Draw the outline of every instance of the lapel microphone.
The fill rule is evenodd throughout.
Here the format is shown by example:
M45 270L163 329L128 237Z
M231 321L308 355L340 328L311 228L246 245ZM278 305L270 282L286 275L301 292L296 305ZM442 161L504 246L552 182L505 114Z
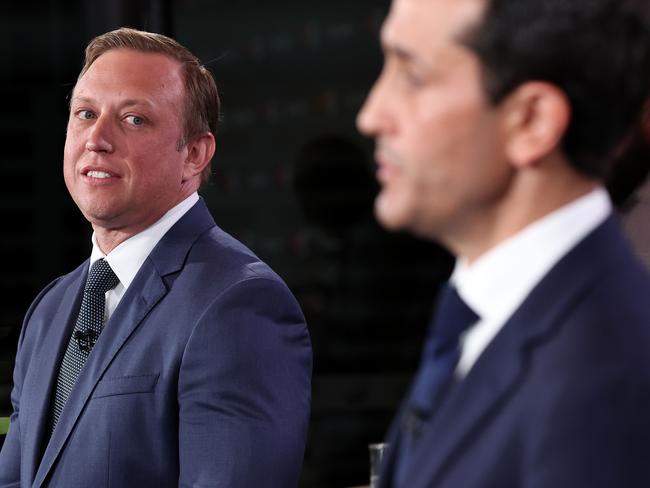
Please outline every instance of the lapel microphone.
M427 409L413 405L409 406L402 420L402 431L405 432L414 439L418 439L420 436L425 424L435 415L441 403L443 403L446 396L450 395L452 390L457 387L459 383L456 379L452 378L441 388L440 394L435 405L432 405Z
M402 426L403 432L407 433L411 438L415 439L419 438L424 424L430 417L430 412L425 412L419 409L412 407L410 407L404 416Z
M90 329L84 330L75 330L73 336L77 342L78 348L81 352L89 353L97 341L98 335L96 332Z

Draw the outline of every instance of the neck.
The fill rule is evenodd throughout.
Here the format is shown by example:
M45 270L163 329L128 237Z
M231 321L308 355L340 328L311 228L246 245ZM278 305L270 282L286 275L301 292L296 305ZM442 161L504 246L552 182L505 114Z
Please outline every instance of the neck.
M503 196L494 206L466 225L458 229L456 234L451 235L444 242L455 255L464 257L471 263L488 251L519 232L529 225L562 207L594 190L600 184L599 180L587 177L575 171L564 161L550 160L544 164L520 170Z
M123 242L143 231L158 220L157 218L156 220L146 225L126 228L112 229L105 228L98 225L93 224L93 228L97 245L104 255L108 255L109 253Z
M141 215L137 217L131 215L130 218L124 216L124 215L105 220L91 220L91 224L95 233L95 237L97 245L102 252L106 255L126 240L138 234L152 226L157 222L170 210L185 200L195 192L197 191L198 185L194 186L188 186L177 197L162 208L145 216Z

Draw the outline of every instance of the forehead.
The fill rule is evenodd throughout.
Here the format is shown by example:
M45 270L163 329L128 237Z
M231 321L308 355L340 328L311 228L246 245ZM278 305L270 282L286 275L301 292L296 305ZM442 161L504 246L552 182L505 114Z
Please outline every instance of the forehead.
M459 39L468 29L480 22L486 7L486 0L393 0L389 14L383 26L381 35L384 46L389 49L395 48L423 57L423 61L440 61L435 58L450 46L460 48Z
M83 96L92 97L96 95L109 93L118 96L138 96L153 99L164 99L168 100L179 99L183 96L184 86L180 62L164 54L143 52L127 49L112 49L99 56L78 81L74 91L74 96Z

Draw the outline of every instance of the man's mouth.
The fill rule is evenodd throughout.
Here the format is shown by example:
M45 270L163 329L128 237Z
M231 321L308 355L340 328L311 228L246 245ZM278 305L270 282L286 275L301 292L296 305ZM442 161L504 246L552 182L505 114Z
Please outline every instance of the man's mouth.
M92 170L94 171L89 171L85 174L89 177L103 179L112 177L113 176L109 173L102 171Z

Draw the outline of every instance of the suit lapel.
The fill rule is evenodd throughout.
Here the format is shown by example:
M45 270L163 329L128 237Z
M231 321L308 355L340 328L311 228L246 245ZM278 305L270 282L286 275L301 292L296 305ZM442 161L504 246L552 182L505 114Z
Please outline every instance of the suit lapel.
M525 359L531 351L552 338L559 329L569 308L579 299L613 260L612 255L617 253L625 246L611 217L562 259L536 287L482 354L466 378L452 390L434 417L425 429L413 464L423 468L414 470L406 480L406 486L413 487L435 486L437 479L446 467L462 453L463 448L500 410L525 381L526 377Z
M35 367L24 383L36 385L23 393L21 400L21 415L31 420L23 424L23 440L24 446L22 450L23 464L29 467L29 480L26 480L30 485L35 476L41 457L44 439L47 435L52 393L61 359L68 342L80 304L89 262L85 262L71 274L71 278L57 311L51 318L45 329L45 336L41 342L41 347L33 354L36 358L34 362Z
M34 486L40 487L64 445L90 397L97 383L124 343L151 309L164 295L167 291L161 278L149 268L154 268L146 261L103 331L84 366L68 399L56 428L46 448L36 476ZM58 362L53 368L58 371Z
M96 343L68 399L56 428L45 451L34 482L35 487L41 486L60 453L91 396L94 389L108 367L116 357L123 345L154 307L168 293L168 287L164 280L164 276L177 272L182 268L189 249L199 235L207 229L215 225L203 201L199 200L164 236L143 264ZM59 363L50 366L58 371Z
M392 422L385 440L388 446L381 463L378 488L387 488L391 486L397 457L397 448L401 440L401 429L405 407L409 402L403 401L397 413ZM409 386L408 394L404 396L407 400L410 396L411 389Z

